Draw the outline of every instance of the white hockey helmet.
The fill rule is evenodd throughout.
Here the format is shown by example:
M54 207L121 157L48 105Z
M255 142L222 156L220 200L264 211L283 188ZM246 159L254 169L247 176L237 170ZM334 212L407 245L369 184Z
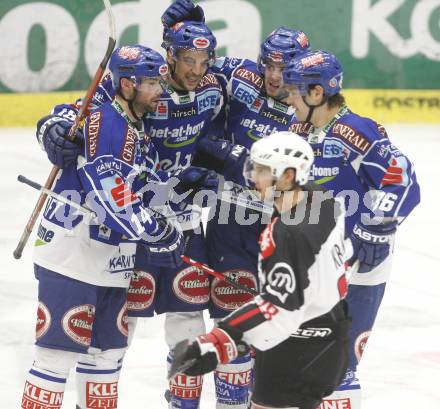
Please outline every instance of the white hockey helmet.
M276 132L255 142L252 146L250 152L250 160L255 163L267 166L271 169L272 176L277 179L281 177L285 170L291 168L295 169L296 173L295 180L299 185L305 185L308 181L310 170L314 160L314 154L312 149L308 142L298 135L292 132L285 131Z

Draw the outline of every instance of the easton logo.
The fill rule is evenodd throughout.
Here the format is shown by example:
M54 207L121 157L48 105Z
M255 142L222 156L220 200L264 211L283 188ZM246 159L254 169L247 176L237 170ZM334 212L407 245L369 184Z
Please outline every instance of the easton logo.
M91 341L92 330L95 313L95 306L90 304L83 304L75 307L66 312L62 319L62 324L63 330L67 336L75 342L83 346L89 346Z
M198 37L193 40L193 45L198 49L205 49L209 47L210 43L210 42L207 38L203 37Z
M44 336L47 331L50 327L51 323L51 315L49 310L45 304L43 302L39 301L37 312L36 333L36 339L39 339Z
M99 132L101 117L101 112L96 112L90 115L90 119L88 125L88 139L89 155L92 157L96 154L98 141Z

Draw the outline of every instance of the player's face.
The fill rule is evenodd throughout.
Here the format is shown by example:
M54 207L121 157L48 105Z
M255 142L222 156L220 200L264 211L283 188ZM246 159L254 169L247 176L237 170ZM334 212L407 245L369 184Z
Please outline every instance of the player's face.
M174 71L172 78L178 88L188 91L194 91L208 69L210 61L209 55L207 51L185 50L179 50L175 59L173 59Z
M269 167L267 166L256 163L253 163L253 166L251 175L251 179L255 186L255 190L259 193L262 201L270 199L273 195L273 182L274 180Z
M163 91L163 81L164 81L162 77L144 77L141 81L136 87L137 91L135 103L143 107L146 112L155 112L157 108L159 101L161 95Z
M285 64L275 62L268 60L265 66L265 74L264 78L265 82L265 90L267 95L271 97L277 97L277 96L282 85L282 75Z
M284 84L279 90L278 98L282 100L286 104L291 106L295 108L295 114L296 118L300 121L305 121L308 115L309 109L305 103L302 96L297 87L293 84Z

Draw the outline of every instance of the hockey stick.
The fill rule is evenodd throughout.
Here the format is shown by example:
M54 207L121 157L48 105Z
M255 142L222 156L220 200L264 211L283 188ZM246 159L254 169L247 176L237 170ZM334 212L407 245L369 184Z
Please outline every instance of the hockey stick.
M96 216L96 213L91 209L85 206L80 205L77 203L51 190L46 188L38 183L31 180L20 174L17 178L18 181L32 187L33 188L40 191L48 196L52 197L59 201L76 209L82 212Z
M110 33L108 42L108 46L103 59L100 64L88 89L77 116L74 123L70 129L67 138L72 141L74 140L74 136L89 107L91 100L101 80L108 62L116 44L116 32L114 19L111 8L110 0L103 0L108 19ZM43 189L27 223L17 246L13 253L14 259L20 259L25 246L47 198L47 194ZM54 166L49 175L44 186L45 189L51 189L59 170L58 166Z
M196 267L213 276L222 281L226 282L235 288L239 289L254 296L260 294L255 290L237 282L237 281L231 279L225 275L212 269L206 265L200 262L194 260L187 256L183 255L182 258L184 262L188 264Z
M169 380L173 378L177 373L183 372L190 367L196 362L196 359L186 359L186 355L188 348L190 344L188 338L178 342L173 349L173 358L170 367L168 371L167 378Z

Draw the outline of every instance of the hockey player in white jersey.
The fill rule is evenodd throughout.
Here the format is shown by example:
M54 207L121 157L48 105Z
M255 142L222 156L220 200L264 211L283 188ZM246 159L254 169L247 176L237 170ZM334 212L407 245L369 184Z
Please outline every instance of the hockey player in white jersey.
M230 362L246 351L248 345L256 349L254 387L250 409L288 408L295 409L315 409L325 395L331 393L341 380L347 368L349 320L343 298L346 293L345 261L351 256L351 247L346 245L343 203L324 195L323 189L316 185L306 185L313 160L313 149L299 136L290 132L278 132L256 142L251 147L250 157L245 169L247 179L252 181L264 200L274 199L274 212L272 220L260 236L259 270L261 289L255 298L220 321L218 327L189 344L182 343L176 347L174 371L184 368L184 372L195 375L213 371L218 365Z
M104 407L117 407L117 381L120 362L126 349L128 336L126 294L134 264L137 243L142 246L150 262L159 265L177 265L183 250L183 237L179 230L163 219L156 219L141 191L149 180L157 181L156 171L157 155L138 118L148 111L156 108L162 89L163 75L166 71L165 61L158 52L142 46L120 47L111 55L110 70L119 80L118 94L113 102L109 102L93 112L86 120L84 127L85 143L76 165L64 169L54 187L54 191L90 209L83 213L51 196L48 200L38 230L34 253L35 275L39 282L38 293L39 302L36 332L36 346L35 359L27 377L21 404L21 408L57 409L61 408L66 380L70 369L75 366L79 354L98 350L104 369L101 378L87 384L87 391L78 403L81 408ZM52 115L45 118L45 122L65 122L63 116ZM44 125L38 128L42 140L48 127Z

